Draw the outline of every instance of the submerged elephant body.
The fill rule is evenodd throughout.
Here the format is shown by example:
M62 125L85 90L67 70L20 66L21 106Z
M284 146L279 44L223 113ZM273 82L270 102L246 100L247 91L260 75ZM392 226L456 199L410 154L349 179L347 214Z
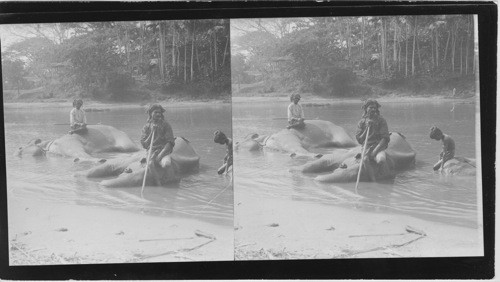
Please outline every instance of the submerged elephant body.
M455 158L449 160L445 163L441 172L442 174L449 175L474 176L476 175L476 163L475 159L473 159L462 157L453 157Z
M183 174L194 172L199 168L199 156L186 139L179 137L175 139L175 145L172 153L164 158L167 164L164 168L156 164L150 163L148 167L148 171L146 179L146 185L159 186L172 182L178 181ZM142 152L129 156L110 160L87 171L83 175L92 178L100 178L105 177L118 176L117 178L100 181L100 184L107 187L120 187L141 186L143 181L146 167L146 160L145 162L146 153Z
M20 147L15 154L19 156L23 156L27 155L34 156L40 156L47 152L67 157L71 157L80 160L98 160L98 158L93 157L92 154L103 152L134 152L139 150L136 144L123 132L111 126L103 125L87 125L88 131L84 134L67 134L55 140L42 142L38 139L30 142L24 147Z
M292 154L292 155L315 156L317 155L308 151L313 148L342 147L354 147L356 144L343 128L328 121L318 120L306 120L304 129L284 129L276 133L269 136L260 136L256 134L250 135L243 141L236 145L236 150L242 149L255 150L259 148L259 144L264 147Z
M359 146L350 150L340 149L336 150L332 153L323 156L318 160L308 163L303 166L295 169L307 173L316 173L334 170L329 174L317 176L314 180L322 182L356 182L361 159L362 147ZM375 177L377 180L394 177L397 170L405 169L414 166L416 153L401 134L392 132L390 136L390 141L387 149L385 150L386 154L386 162L375 169ZM364 164L359 178L363 181L369 181L370 179Z

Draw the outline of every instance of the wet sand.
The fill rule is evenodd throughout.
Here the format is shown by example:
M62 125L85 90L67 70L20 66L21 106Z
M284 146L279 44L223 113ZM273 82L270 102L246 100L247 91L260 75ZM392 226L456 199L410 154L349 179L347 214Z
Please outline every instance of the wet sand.
M73 205L9 198L8 206L9 220L9 265L16 265L88 264L140 262L208 261L233 260L233 226L220 226L191 219L161 217L95 207Z
M408 216L395 214L369 213L334 206L279 199L257 198L244 191L236 190L235 195L235 260L300 259L358 258L427 257L483 256L482 227L476 229L466 228L426 221Z

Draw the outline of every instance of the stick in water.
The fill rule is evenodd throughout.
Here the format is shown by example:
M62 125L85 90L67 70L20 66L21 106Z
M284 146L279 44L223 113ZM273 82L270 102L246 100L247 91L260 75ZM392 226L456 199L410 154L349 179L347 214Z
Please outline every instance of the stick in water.
M149 164L150 159L153 145L154 136L155 130L153 130L151 138L151 140L148 154L147 159L146 165L145 172L143 179L143 181L141 191L141 197L143 197L143 192L145 185L147 175Z
M357 190L359 183L361 171L364 161L365 153L367 145L368 136L369 136L370 127L368 127L367 130L364 144L362 152L361 160L359 169L357 177L357 179L355 187L355 193L358 194Z

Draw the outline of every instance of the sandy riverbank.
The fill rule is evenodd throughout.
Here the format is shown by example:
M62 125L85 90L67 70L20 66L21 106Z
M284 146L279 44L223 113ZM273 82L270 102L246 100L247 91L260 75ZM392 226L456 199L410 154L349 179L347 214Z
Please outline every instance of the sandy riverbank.
M220 226L191 219L169 218L138 214L125 211L93 207L43 202L30 200L9 198L8 207L9 247L9 265L89 264L139 262L208 261L233 260L233 226Z
M422 220L403 215L391 214L368 213L344 208L281 199L257 198L244 191L238 190L235 194L235 260L302 259L406 257L434 257L483 256L482 229L471 229Z

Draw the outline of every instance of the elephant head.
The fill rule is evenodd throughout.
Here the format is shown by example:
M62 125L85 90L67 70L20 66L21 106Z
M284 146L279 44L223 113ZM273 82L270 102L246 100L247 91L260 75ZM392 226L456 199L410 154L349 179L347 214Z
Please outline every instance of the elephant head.
M24 146L19 147L14 153L15 156L20 156L18 157L27 156L32 156L34 157L45 156L47 142L43 142L39 139L34 139L30 141Z
M265 139L267 139L267 136L260 136L256 133L253 133L246 136L243 141L235 143L234 146L234 150L237 151L257 151L261 149L265 143Z

